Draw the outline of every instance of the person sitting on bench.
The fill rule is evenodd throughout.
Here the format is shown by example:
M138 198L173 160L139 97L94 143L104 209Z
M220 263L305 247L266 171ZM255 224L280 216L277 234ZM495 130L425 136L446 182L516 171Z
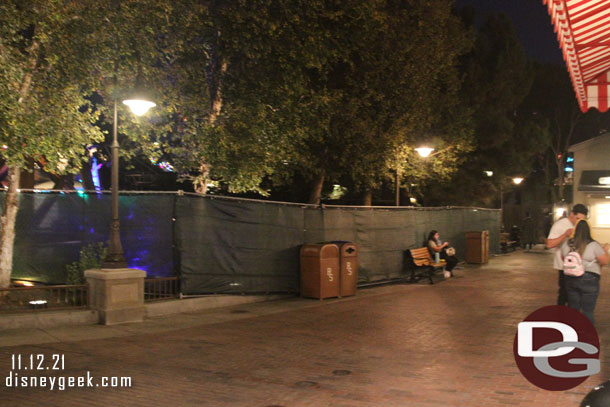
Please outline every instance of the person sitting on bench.
M427 241L427 245L433 257L434 257L436 253L440 253L440 258L445 260L446 264L444 270L444 274L445 278L453 277L453 273L452 271L458 263L458 259L454 256L449 256L446 251L446 249L449 245L449 242L442 243L439 239L439 234L437 230L433 230L429 233Z

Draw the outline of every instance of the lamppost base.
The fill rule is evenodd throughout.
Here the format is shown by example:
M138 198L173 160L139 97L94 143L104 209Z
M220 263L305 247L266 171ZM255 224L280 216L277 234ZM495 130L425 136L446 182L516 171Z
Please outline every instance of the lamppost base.
M126 269L128 266L127 262L123 255L119 255L115 256L107 256L105 260L103 261L102 265L102 269L114 270L115 269Z
M146 276L146 272L142 270L124 268L122 269L94 269L85 271L85 276L89 285L89 304L91 308L98 311L100 324L111 325L132 322L141 322L145 316L144 297L144 280Z

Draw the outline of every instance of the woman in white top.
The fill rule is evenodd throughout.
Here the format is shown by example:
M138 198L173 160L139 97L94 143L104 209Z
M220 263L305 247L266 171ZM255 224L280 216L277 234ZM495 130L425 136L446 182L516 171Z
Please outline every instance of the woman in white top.
M566 275L565 279L568 301L568 306L580 311L594 324L594 311L599 291L599 283L601 266L608 264L610 260L608 252L608 244L602 246L591 237L590 227L586 220L579 220L575 226L573 238L565 241L561 247L561 253L564 258L570 251L577 251L580 255L585 268L585 272L581 277L575 277Z

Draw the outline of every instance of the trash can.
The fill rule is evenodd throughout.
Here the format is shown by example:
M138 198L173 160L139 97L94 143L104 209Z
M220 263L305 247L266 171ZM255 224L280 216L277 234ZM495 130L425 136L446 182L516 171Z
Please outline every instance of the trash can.
M352 242L342 241L333 241L332 243L337 244L339 248L340 268L340 297L348 296L356 295L356 290L358 275L358 245Z
M340 296L340 282L339 271L340 267L339 258L339 249L337 245L332 243L322 243L320 244L305 244L301 247L300 254L301 265L300 280L300 296L321 299Z
M485 230L483 231L476 231L466 232L466 254L465 259L467 263L473 263L480 264L487 263L489 258L489 231Z

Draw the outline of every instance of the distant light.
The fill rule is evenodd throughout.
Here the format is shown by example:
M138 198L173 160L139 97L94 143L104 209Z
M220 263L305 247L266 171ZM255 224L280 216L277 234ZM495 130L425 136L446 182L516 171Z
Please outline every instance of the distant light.
M558 218L562 217L566 209L560 207L555 210L556 218Z
M493 171L485 170L487 171L484 171L487 176L489 177L493 176Z
M174 168L170 163L166 162L163 162L156 164L158 166L163 170L167 172L173 172L174 170Z
M605 199L610 199L610 196L605 196Z
M415 148L415 151L417 151L421 157L428 157L434 150L434 148L424 147L418 147L420 148Z
M610 185L610 177L601 177L598 179L598 183L601 185Z
M153 102L144 100L133 99L129 100L122 101L126 105L127 105L136 116L141 116L145 114L149 109L157 105Z
M47 304L47 301L45 300L36 300L32 301L29 301L29 304L34 305L42 305Z
M574 160L574 158L572 157L567 157L566 160L566 162L573 162Z
M417 199L413 197L410 197L410 202L413 203L417 203Z
M2 145L2 149L4 150L8 149L8 146L6 145Z
M21 286L26 286L31 287L29 286L34 286L34 284L32 282L19 280L20 281L14 281L14 284L23 285Z
M574 170L574 169L570 167L568 167L564 168L564 171L567 172L573 172Z
M514 176L513 181L516 185L519 185L523 180L523 178L519 177L515 177Z

